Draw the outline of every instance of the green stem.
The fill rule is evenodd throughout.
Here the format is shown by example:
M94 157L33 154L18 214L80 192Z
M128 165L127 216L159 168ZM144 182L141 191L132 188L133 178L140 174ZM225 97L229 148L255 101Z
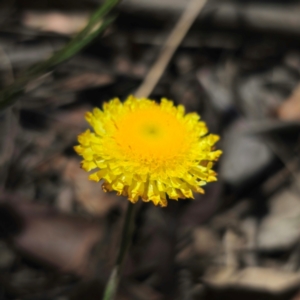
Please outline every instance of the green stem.
M115 265L112 271L104 292L103 300L111 300L115 299L115 297L120 279L121 272L124 260L131 242L134 229L133 222L134 224L134 204L128 202L126 214L123 227L120 246L118 254Z

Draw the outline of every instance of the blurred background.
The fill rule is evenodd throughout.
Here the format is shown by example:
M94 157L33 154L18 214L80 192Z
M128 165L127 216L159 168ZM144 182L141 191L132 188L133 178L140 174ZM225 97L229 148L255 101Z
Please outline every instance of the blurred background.
M196 195L196 200L170 201L167 209L141 203L136 221L136 230L126 263L117 300L213 300L217 299L300 300L300 10L300 1L260 0L208 0L176 51L151 95L153 99L168 98L185 105L187 111L197 111L212 131L222 137L217 146L225 152L216 166L220 181L207 185L205 195ZM84 117L85 112L116 96L124 99L138 88L155 62L167 38L187 6L188 0L123 0L109 15L115 19L107 28L83 49L51 68L46 68L31 78L32 67L47 59L68 43L87 23L91 15L101 4L101 0L2 0L0 4L0 90L18 90L0 113L0 299L53 300L100 299L114 262L127 199L103 193L100 184L88 181L86 173L80 169L80 159L73 150L78 134L88 127ZM1 93L0 104L6 99L6 93Z

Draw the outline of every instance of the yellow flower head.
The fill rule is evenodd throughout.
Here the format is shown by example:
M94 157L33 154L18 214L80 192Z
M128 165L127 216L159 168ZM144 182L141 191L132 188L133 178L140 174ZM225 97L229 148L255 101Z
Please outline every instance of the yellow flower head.
M86 119L92 127L94 132L88 130L78 136L79 145L74 147L75 151L83 157L82 168L86 171L97 170L89 175L89 179L98 182L103 179L102 187L104 191L116 190L118 195L126 196L133 203L137 202L140 197L146 202L152 201L156 205L167 206L167 199L193 198L193 192L204 193L203 187L207 182L216 181L216 174L212 169L213 163L222 154L222 150L214 150L214 145L219 139L218 135L209 134L205 122L199 121L200 117L195 113L185 114L183 105L174 106L172 101L162 99L160 104L146 98L138 99L130 95L124 103L116 98L103 105L103 109L96 108L91 112L86 112Z

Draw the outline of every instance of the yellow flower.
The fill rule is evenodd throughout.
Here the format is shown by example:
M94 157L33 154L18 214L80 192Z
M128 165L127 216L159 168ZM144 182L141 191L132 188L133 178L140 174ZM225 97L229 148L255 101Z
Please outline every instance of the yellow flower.
M207 182L216 181L216 174L212 169L213 163L222 154L222 150L214 150L214 145L219 139L218 135L209 134L205 122L199 121L200 117L195 113L186 114L183 105L174 106L172 101L163 98L160 104L146 98L138 99L130 95L124 103L116 98L103 105L103 110L96 108L91 112L86 112L86 119L92 127L94 132L88 130L78 136L79 145L74 147L75 151L83 157L82 168L86 171L97 170L89 175L89 179L98 182L103 179L102 187L105 192L115 190L120 195L126 196L133 204L141 197L144 202L152 201L155 205L167 206L167 199L193 198L193 192L204 193L203 187Z

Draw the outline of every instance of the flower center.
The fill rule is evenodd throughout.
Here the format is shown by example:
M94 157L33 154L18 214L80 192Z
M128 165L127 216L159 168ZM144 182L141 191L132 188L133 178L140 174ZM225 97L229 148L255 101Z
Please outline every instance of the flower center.
M140 160L156 163L154 162L172 160L180 155L184 148L187 130L182 121L178 119L175 115L169 112L161 110L159 106L157 105L147 108L142 108L135 111L127 112L115 121L116 129L114 134L114 138L121 152L127 157L140 161Z
M150 124L145 124L144 128L142 128L142 130L141 134L145 134L146 135L150 138L154 138L158 137L161 133L161 131L159 127L155 124L154 124L148 123Z

